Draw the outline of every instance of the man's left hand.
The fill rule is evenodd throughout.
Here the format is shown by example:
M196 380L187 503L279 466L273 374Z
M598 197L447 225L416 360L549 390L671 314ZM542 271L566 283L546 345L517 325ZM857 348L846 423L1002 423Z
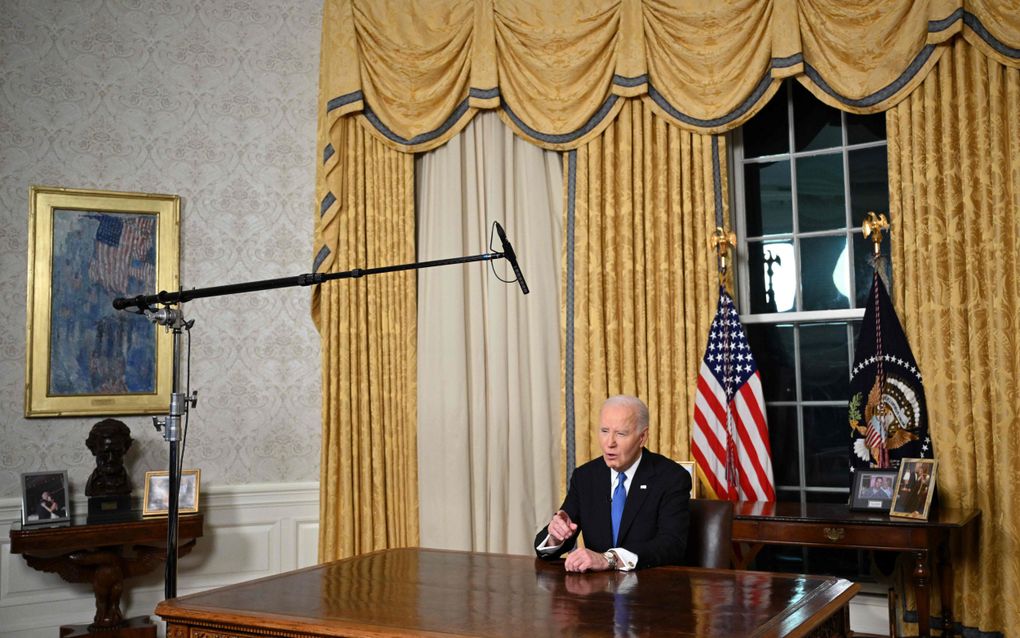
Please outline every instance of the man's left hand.
M567 554L565 561L565 570L571 572L589 572L604 571L609 568L609 563L603 554L584 548L579 548Z

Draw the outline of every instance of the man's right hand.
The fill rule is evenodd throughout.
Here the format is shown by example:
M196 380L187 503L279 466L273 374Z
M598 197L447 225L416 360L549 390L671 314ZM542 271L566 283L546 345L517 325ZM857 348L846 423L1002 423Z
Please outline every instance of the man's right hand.
M560 545L575 534L577 530L577 526L563 510L559 510L552 518L547 528L548 535L554 545Z

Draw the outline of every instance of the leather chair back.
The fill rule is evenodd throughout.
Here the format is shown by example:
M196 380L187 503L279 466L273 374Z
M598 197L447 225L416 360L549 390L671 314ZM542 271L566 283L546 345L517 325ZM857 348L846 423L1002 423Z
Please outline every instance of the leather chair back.
M733 508L731 502L724 500L700 499L690 499L690 519L686 550L686 565L699 567L729 569L731 565L731 557Z

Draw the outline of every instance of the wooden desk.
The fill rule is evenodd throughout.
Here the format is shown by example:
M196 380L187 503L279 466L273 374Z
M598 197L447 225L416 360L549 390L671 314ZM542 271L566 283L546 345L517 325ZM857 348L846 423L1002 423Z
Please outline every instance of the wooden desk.
M763 544L772 544L901 551L913 553L914 559L913 581L916 598L920 636L930 637L929 570L929 554L936 551L941 572L941 594L943 626L952 629L952 568L947 543L951 531L975 524L981 514L978 510L934 510L928 521L890 517L884 514L867 512L851 512L847 505L836 504L764 503L743 502L734 504L733 541L755 544L757 548L746 557L741 567L746 566Z
M124 620L120 607L124 579L149 572L164 561L166 549L167 517L145 518L134 516L130 521L87 524L84 517L77 517L69 524L33 527L14 524L10 530L11 554L22 554L29 566L40 571L57 573L67 582L86 582L92 585L96 599L96 613L92 624L61 626L60 637L71 638L96 632L106 638L136 638L156 636L156 629L146 616ZM179 556L188 553L203 532L203 518L201 514L181 516L179 528Z
M842 636L848 633L848 602L859 586L838 578L690 568L660 568L627 573L566 574L561 562L549 563L529 557L419 549L391 549L162 602L155 611L167 621L167 638L297 637L328 636L377 637L384 636L520 636L531 638L550 636Z

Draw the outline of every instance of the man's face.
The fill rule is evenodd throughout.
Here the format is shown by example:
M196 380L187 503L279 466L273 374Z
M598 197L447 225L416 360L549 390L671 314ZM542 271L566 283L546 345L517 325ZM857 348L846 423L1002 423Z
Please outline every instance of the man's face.
M600 416L599 441L605 463L611 468L617 471L625 470L637 459L647 438L647 427L638 433L633 417L633 412L630 407L617 405L603 406Z

